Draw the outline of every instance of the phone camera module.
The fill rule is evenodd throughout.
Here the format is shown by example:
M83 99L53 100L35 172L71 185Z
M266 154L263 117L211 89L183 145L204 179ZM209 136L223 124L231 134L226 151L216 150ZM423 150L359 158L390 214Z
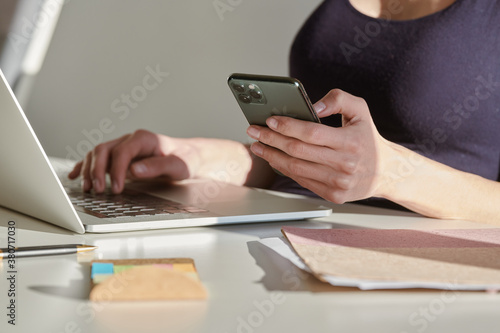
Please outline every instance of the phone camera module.
M254 104L263 105L267 103L266 97L263 90L256 84L252 82L236 80L230 83L230 88L237 99L239 103L248 104Z
M245 94L242 94L238 95L239 100L244 103L246 104L250 104L252 102L252 98L249 95Z
M249 94L254 98L258 100L260 100L262 97L262 93L260 91L254 90L250 90Z
M233 83L235 84L232 84L233 89L238 92L241 93L245 92L245 88L243 84L237 83Z

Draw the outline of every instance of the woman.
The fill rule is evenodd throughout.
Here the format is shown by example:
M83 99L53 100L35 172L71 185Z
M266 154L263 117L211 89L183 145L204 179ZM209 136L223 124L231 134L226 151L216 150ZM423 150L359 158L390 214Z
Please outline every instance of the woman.
M238 167L227 174L232 183L319 195L335 204L376 197L387 199L414 211L431 217L469 220L500 224L500 109L500 6L497 1L447 0L419 1L405 0L326 0L311 16L297 36L291 51L291 74L303 82L312 100L319 100L314 106L324 124L315 124L284 117L270 117L267 122L268 127L249 126L247 134L258 141L248 150L242 143L215 139L177 139L141 130L98 146L71 172L70 179L82 174L84 190L104 191L104 173L110 173L113 193L121 193L126 175L134 178L166 177L176 180L188 178L210 178L237 162ZM276 176L272 167L286 176Z

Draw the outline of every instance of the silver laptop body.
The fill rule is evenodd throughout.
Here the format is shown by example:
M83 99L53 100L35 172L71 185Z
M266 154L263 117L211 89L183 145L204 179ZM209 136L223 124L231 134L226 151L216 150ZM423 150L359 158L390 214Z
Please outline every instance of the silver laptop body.
M10 88L0 69L0 118L0 205L78 233L91 232L110 232L185 227L216 225L221 224L292 220L328 216L331 212L330 208L316 206L299 199L285 198L267 193L261 190L231 185L223 182L190 180L169 185L156 182L132 182L126 186L135 191L143 191L147 195L171 200L180 204L182 209L174 212L157 215L148 215L148 209L143 206L131 207L131 211L137 208L140 212L133 216L108 217L104 218L87 213L88 209L76 209L67 193L64 168L69 166L65 161L55 160L57 173L44 151L31 126ZM96 205L102 203L96 198Z

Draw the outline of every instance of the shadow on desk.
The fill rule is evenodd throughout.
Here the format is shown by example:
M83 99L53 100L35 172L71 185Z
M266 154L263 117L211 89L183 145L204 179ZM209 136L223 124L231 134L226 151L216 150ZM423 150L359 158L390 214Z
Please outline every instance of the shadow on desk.
M90 285L88 283L84 283L86 280L71 280L68 286L31 286L27 288L31 290L40 293L47 295L52 296L69 299L86 301L89 299L90 287L83 287L84 290L82 290L82 286Z
M208 304L205 300L177 301L172 302L158 301L101 302L91 302L87 299L83 299L70 290L71 287L77 290L81 287L81 281L74 280L68 288L46 287L33 287L29 289L57 297L77 299L78 303L69 303L75 310L76 316L67 320L83 325L84 332L93 332L92 327L98 327L100 332L139 332L143 333L154 332L195 332L200 331L208 311ZM54 308L38 310L44 312L53 316ZM66 304L62 302L56 304Z
M93 327L98 327L100 332L195 332L200 331L208 311L208 302L204 300L174 301L125 301L113 302L109 301L97 302L89 301L90 285L89 278L71 279L69 284L47 285L32 285L27 287L31 291L49 297L44 299L50 300L52 307L41 307L36 311L52 316L56 311L64 313L63 306L74 310L66 320L81 324L84 332L94 332ZM45 262L48 271L56 271L58 276L69 276L72 272L72 265L63 265L60 260L53 260L52 264ZM90 265L86 265L82 275L89 276Z
M413 289L393 289L363 290L352 287L338 287L321 281L313 275L298 268L289 261L264 245L257 241L251 241L247 243L249 252L254 259L256 263L264 272L263 278L256 283L261 283L266 290L271 291L282 291L320 293L366 293L389 292L398 294L409 293L421 293L425 292L440 293L444 291L440 289L412 288ZM474 293L478 291L461 291L460 292Z
M69 235L73 235L74 233L68 230L49 223L6 208L0 206L0 226L7 228L9 221L15 221L15 229L23 230L48 233L52 234Z

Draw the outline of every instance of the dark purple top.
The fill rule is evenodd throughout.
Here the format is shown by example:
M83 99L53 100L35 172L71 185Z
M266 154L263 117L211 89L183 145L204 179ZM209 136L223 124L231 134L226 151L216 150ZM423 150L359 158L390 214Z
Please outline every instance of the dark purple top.
M306 22L296 37L291 50L290 61L290 75L302 81L312 101L318 100L333 88L339 88L366 100L377 128L383 137L446 165L493 180L500 180L500 1L490 0L458 0L449 7L439 12L419 19L403 21L389 21L391 11L385 12L384 19L374 19L359 12L346 0L325 0ZM279 176L274 185L273 189L312 195L290 179ZM327 125L340 126L338 115L321 120Z

